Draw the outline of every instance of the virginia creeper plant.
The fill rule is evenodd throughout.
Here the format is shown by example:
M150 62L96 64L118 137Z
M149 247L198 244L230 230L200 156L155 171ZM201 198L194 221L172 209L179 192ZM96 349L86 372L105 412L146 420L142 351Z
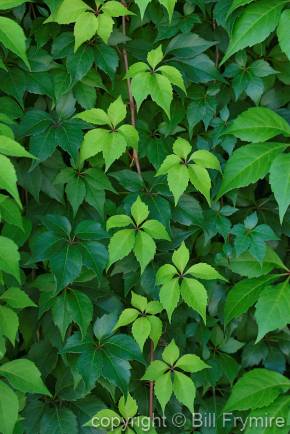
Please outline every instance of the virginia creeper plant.
M290 11L288 0L35 0L0 0L0 434L13 434L174 433L198 432L192 425L192 413L216 414L216 425L199 427L200 434L237 434L242 429L232 421L222 422L224 412L255 418L271 417L283 419L284 423L255 429L245 424L245 434L288 434L290 427L289 417L290 299L288 238L290 233L290 91ZM183 415L182 426L176 423L175 414Z

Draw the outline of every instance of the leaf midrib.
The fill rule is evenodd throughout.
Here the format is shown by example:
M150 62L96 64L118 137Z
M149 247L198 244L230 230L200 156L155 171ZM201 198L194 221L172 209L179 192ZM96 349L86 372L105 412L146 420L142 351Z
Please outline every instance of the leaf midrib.
M247 36L259 22L260 21L262 20L269 14L277 8L283 7L282 6L282 4L276 4L275 6L269 9L267 9L267 11L258 17L258 18L252 25L252 27L248 28L246 32L242 34L240 38L236 43L232 45L231 50L230 49L227 57L229 57L230 53L233 53L233 49L234 51L237 45L238 46L241 40Z

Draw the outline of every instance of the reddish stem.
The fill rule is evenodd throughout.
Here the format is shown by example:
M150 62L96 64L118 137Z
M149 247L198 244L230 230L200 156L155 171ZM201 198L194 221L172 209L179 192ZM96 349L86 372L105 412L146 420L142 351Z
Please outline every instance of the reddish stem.
M132 126L136 127L136 109L131 86L131 82L130 78L127 78L127 84L129 100L130 111L131 113L131 122ZM139 175L141 176L141 170L140 163L137 150L133 150L133 159L135 162L136 168ZM123 47L122 54L123 52L123 57L125 68L126 73L128 72L129 68L128 59L128 55L127 50ZM123 34L126 35L126 16L122 16L122 24ZM123 7L127 7L126 1L122 1Z
M150 381L149 386L149 416L152 420L154 415L154 410L153 406L154 402L154 382L152 381ZM150 342L150 364L154 359L154 344L152 340Z

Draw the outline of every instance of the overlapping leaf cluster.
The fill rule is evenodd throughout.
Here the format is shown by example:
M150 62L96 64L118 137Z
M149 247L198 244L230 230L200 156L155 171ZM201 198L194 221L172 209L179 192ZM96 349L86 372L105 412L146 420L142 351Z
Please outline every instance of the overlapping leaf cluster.
M256 418L271 416L285 420L278 432L289 433L289 359L290 287L289 283L290 185L289 139L290 135L290 2L282 0L135 0L131 2L110 0L0 0L0 434L30 434L157 433L193 432L191 412L216 413L216 427L202 426L200 433L217 434L242 432L234 423L223 424L222 412L232 412ZM277 434L276 425L258 428L260 434ZM185 415L183 427L173 424L176 412ZM153 415L167 418L165 424L154 425ZM245 427L246 434L255 434L251 426Z

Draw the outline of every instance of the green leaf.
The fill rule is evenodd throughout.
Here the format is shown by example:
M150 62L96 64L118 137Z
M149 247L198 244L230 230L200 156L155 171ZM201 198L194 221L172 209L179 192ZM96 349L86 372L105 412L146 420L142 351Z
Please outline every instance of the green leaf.
M173 366L175 362L176 362L180 355L180 353L179 349L174 340L173 338L168 346L164 349L162 354L162 358L168 365Z
M162 330L163 328L162 321L156 316L151 315L147 316L147 318L150 323L151 327L149 338L150 337L154 345L154 349L157 347L159 340L162 334ZM162 311L162 306L161 309Z
M86 3L81 0L63 0L59 6L56 11L46 22L54 21L60 24L69 24L75 22L82 13L90 9L90 8Z
M169 21L171 21L174 10L175 5L177 0L159 0L160 4L162 4L164 6L168 13L169 19Z
M35 158L33 155L26 151L24 147L14 140L6 136L2 135L0 135L0 152L8 156L18 157Z
M91 301L88 296L81 292L77 290L65 290L61 295L57 297L56 301L52 309L52 314L54 322L59 329L63 340L64 340L67 329L70 324L74 322L80 327L81 333L83 338L85 337L90 323L92 321L93 313L93 305Z
M25 359L18 359L2 364L0 367L0 372L1 376L4 376L15 389L25 393L36 393L44 395L50 395L50 393L42 381L40 372L33 362L29 360Z
M204 150L197 150L191 155L190 160L194 161L196 163L204 168L208 168L213 169L220 171L221 171L219 160L217 158L214 154L208 151Z
M104 245L96 241L90 241L81 244L82 262L83 266L94 272L99 280L100 281L102 277L102 274L108 262L108 255L107 250Z
M78 434L78 428L77 419L74 413L69 409L65 407L55 406L51 407L47 406L43 415L41 419L40 426L40 432L43 434L63 434L64 432L68 432L71 434Z
M206 324L206 310L208 298L207 296L207 292L204 286L198 281L194 279L188 278L183 278L181 285L181 295L183 299L188 305L190 307L199 313L203 320Z
M184 93L186 93L186 89L184 83L182 75L178 69L174 67L167 65L163 65L157 69L157 71L162 73L170 82L171 84L176 86L183 90Z
M228 400L224 409L226 411L239 410L244 411L244 410L261 408L271 404L280 394L290 389L290 382L287 378L276 372L265 369L253 369L253 370L244 374L233 387L232 392Z
M143 351L144 344L148 337L149 337L151 329L151 324L149 320L145 317L139 317L133 324L132 329L132 333L134 338L138 344L140 348L141 351Z
M286 9L286 10L282 12L277 30L277 32L279 43L281 50L285 53L289 60L290 60L290 48L289 33L289 29L290 13L289 9Z
M108 112L108 116L113 126L116 127L119 123L125 119L126 115L126 106L123 102L121 96L119 96L114 102L109 105Z
M132 219L129 216L125 215L114 215L116 216L112 216L107 220L106 225L106 229L109 230L113 228L120 227L124 227L128 226L133 223Z
M252 255L247 252L243 254L236 258L231 259L230 263L230 267L232 271L241 275L246 276L250 278L257 277L261 276L270 272L274 269L278 269L287 270L287 267L283 263L277 254L267 245L266 254L262 264L255 259Z
M0 270L13 276L20 284L20 279L19 264L20 256L18 250L18 246L10 239L6 237L0 236Z
M10 225L13 225L17 227L22 231L24 231L23 220L19 207L15 201L15 200L7 196L3 195L0 194L0 213L2 220L6 222Z
M189 260L189 251L186 246L184 242L182 242L182 243L178 249L174 251L173 255L172 256L172 261L173 263L181 274L183 274L184 271L187 264Z
M159 268L156 274L156 283L159 285L163 284L171 280L177 274L177 270L176 269L173 265L169 264L166 264Z
M18 330L19 324L18 316L17 315L14 311L9 308L5 306L0 306L0 330L3 335L8 338L12 345L16 344L15 343L16 335Z
M176 155L182 159L185 160L187 159L189 153L191 152L192 148L190 144L187 140L181 138L177 138L173 144L173 150Z
M129 254L133 248L135 244L135 231L132 229L125 229L119 231L114 234L110 241L109 246L109 266L110 266L117 261L123 258Z
M154 381L161 377L168 369L168 365L162 361L160 360L156 360L151 362L149 366L148 366L144 375L141 380L150 380Z
M137 309L130 308L126 308L121 314L118 320L116 325L115 325L114 329L130 324L136 320L139 315L139 313Z
M205 263L199 263L191 266L185 273L190 274L195 277L201 279L209 280L213 280L218 279L226 281L226 279L210 265Z
M138 72L132 79L131 83L132 93L136 102L137 108L138 112L143 102L151 93L151 74L147 72Z
M251 279L246 279L239 282L235 284L229 292L226 299L224 308L225 324L226 326L232 319L236 318L246 312L251 306L255 304L259 297L261 293L275 278L274 276L262 276L262 277Z
M82 163L89 158L93 156L102 151L103 147L103 142L107 141L107 136L110 132L107 130L101 129L100 128L92 130L85 134L83 142L81 146L80 153L80 162Z
M26 53L26 38L22 28L20 27L18 23L11 19L6 17L0 17L0 42L8 49L21 58L27 67L30 68L29 62Z
M15 425L17 420L18 416L19 405L17 396L11 389L11 388L2 381L0 381L0 429L3 434L13 434Z
M275 422L273 426L267 426L267 424L263 427L259 428L249 425L246 430L244 434L275 434L275 432L278 434L289 434L289 420L288 413L289 415L290 396L281 396L274 401L270 406L261 408L263 409L253 410L249 415L250 420L267 420L270 414L274 418L273 420L277 421L277 427Z
M152 100L164 110L168 118L170 119L170 107L173 97L172 87L168 78L159 74L155 73L150 75L150 93Z
M269 143L251 144L243 146L235 151L226 163L222 184L217 197L219 198L226 193L236 188L244 187L257 181L265 177L269 170L274 159L285 149L287 145L281 143L277 143L267 142Z
M62 289L74 281L79 275L81 271L82 265L82 258L81 251L78 245L72 244L68 242L64 243L61 242L61 244L57 244L53 249L53 253L50 259L50 265L52 270L55 275L57 283L58 288Z
M221 64L222 64L234 54L238 51L247 47L252 46L261 42L268 37L271 32L274 31L279 21L281 11L284 1L278 0L260 0L251 4L242 10L236 21L230 38L230 42Z
M93 417L85 426L97 428L105 428L105 422L110 422L109 426L113 429L114 428L118 427L121 423L122 420L120 416L114 411L110 409L103 409L96 413Z
M103 155L106 165L106 171L107 171L114 161L118 159L125 151L127 146L127 142L122 134L116 131L112 132L112 133L108 132L104 137L103 135Z
M160 302L154 300L149 302L146 308L146 313L153 315L160 314L163 309L163 308Z
M22 309L28 307L36 307L36 305L29 297L26 293L19 288L15 287L11 287L3 293L0 297L0 299L5 301L7 304L13 308L18 309Z
M281 154L276 157L271 165L270 170L270 175L269 179L272 190L279 207L279 213L281 226L285 215L290 203L290 154Z
M83 202L85 198L86 194L86 186L84 181L81 176L76 176L70 181L68 183L65 190L67 195L68 200L72 207L74 216L76 215L80 206Z
M170 241L170 238L164 226L159 221L155 220L148 220L142 225L142 229L149 235L153 238L156 239L161 239Z
M75 43L75 51L85 42L89 40L94 36L97 31L98 27L98 22L97 18L93 13L89 12L82 12L78 17L76 21L74 29Z
M136 235L135 244L133 250L137 260L139 262L141 269L141 274L143 273L147 265L151 262L155 255L156 251L156 245L153 239L147 233L140 231L138 231Z
M147 308L148 304L147 298L143 296L132 291L131 294L132 295L131 300L131 304L140 311L143 312L145 312Z
M233 0L233 1L230 8L229 9L228 14L227 12L227 17L231 14L237 9L242 6L244 6L254 1L255 0Z
M185 191L187 187L189 180L189 172L186 166L181 164L177 165L179 166L174 166L169 169L167 177L169 189L173 193L175 205L176 206L181 196Z
M182 373L180 372L175 371L174 374L173 391L178 401L179 401L188 408L189 411L192 412L196 393L196 389L194 384L192 380L188 377Z
M131 213L137 226L140 226L147 218L149 214L149 210L147 205L141 200L140 196L138 196L136 200L133 204L131 208Z
M134 400L130 394L129 393L126 399L123 395L121 398L118 404L118 407L121 415L126 419L127 419L131 418L135 416L138 410L138 406L136 401Z
M98 28L97 32L100 37L104 42L106 44L108 44L108 41L111 34L113 30L114 22L113 18L107 14L103 13L103 14L98 15L97 20L98 24Z
M84 120L86 122L98 125L110 125L110 120L107 114L104 110L97 108L91 108L93 109L86 110L83 112L79 113L75 116L76 118Z
M256 307L255 317L258 325L258 334L256 342L258 342L268 333L274 330L284 328L290 321L290 288L289 281L285 279L285 281L274 286L269 286L265 288L259 297Z
M175 365L178 368L190 373L195 373L200 371L206 368L209 368L209 365L208 365L204 362L198 356L191 354L187 354L185 355L184 355L179 359Z
M270 109L263 107L255 107L247 110L242 113L234 120L232 124L225 132L225 134L232 134L242 140L254 142L256 143L265 141L279 135L283 135L287 137L290 135L290 127L287 121Z
M21 5L25 3L27 3L31 0L3 0L1 1L0 10L3 10L13 8Z
M164 374L157 379L155 383L154 391L158 401L160 404L163 412L164 414L165 408L172 394L173 388L171 379L170 372Z
M175 167L179 167L180 163L181 165L181 160L177 155L173 154L169 155L168 155L162 163L156 174L156 176L160 176L168 173L171 168Z
M0 188L5 190L11 194L11 195L16 201L20 207L21 208L22 207L19 195L16 184L17 180L16 173L13 165L10 161L6 156L0 154Z
M189 177L190 181L195 188L200 192L201 192L206 199L209 205L209 207L211 202L210 199L211 179L210 178L207 170L197 164L191 164L188 168Z
M138 149L138 145L139 137L138 131L131 125L126 124L122 125L118 128L118 132L122 134L124 137L127 143L127 145L134 149Z
M160 44L157 48L152 50L148 52L147 56L147 60L152 69L155 70L156 66L161 62L163 58L163 54L162 47Z
M129 15L133 15L135 14L128 10L129 9L119 2L114 0L110 0L106 2L105 2L103 6L102 7L102 11L107 14L113 17L117 17Z
M104 349L103 354L104 364L102 372L102 375L122 391L123 394L127 394L128 390L128 386L130 379L130 364L123 358L116 357L109 352Z
M173 279L168 281L164 283L160 290L160 295L159 293L160 301L161 303L165 310L166 310L170 322L173 313L178 304L180 297L180 290L177 277Z
M135 0L135 2L138 6L140 11L141 19L142 21L145 13L145 11L148 5L151 1L152 0Z

